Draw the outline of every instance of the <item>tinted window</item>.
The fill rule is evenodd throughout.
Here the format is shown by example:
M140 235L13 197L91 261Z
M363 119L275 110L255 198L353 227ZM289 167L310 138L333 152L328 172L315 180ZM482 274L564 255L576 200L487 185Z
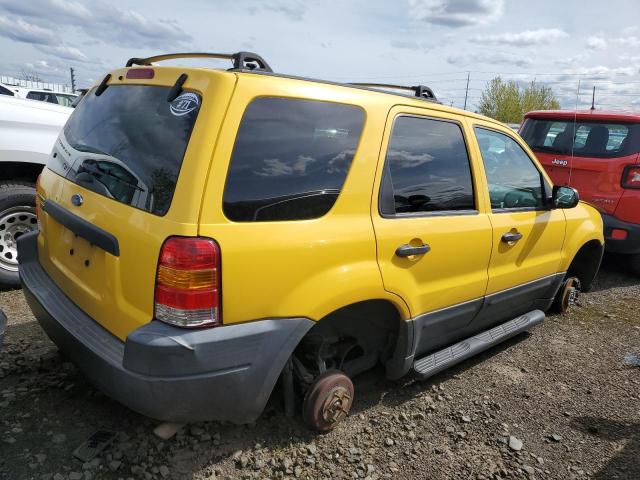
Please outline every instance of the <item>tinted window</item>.
M8 89L4 87L0 86L0 95L7 95L12 96L15 94Z
M73 103L76 97L73 95L68 95L57 93L56 96L57 103L64 106L72 106Z
M30 91L27 95L27 99L49 102L50 103L58 103L56 96L52 93L48 92L42 92Z
M528 119L522 133L523 138L532 149L556 153L571 154L573 149L573 154L577 156L602 157L609 157L627 155L634 152L629 151L630 143L628 139L630 132L630 125L621 123L604 123L579 121L575 123L571 120L556 120Z
M412 213L459 210L474 210L474 204L472 179L467 151L462 132L459 126L454 123L416 117L402 116L395 120L386 156L385 169L381 188L380 209L382 214Z
M240 125L231 159L224 192L223 205L225 215L232 221L265 221L310 219L322 216L332 208L341 190L357 147L364 120L364 112L357 107L317 101L265 97L257 99L248 106Z
M491 204L493 209L514 208L540 208L544 206L544 192L541 173L526 153L515 140L504 134L494 131L475 127L475 133L479 144L489 186Z
M158 215L165 214L170 205L187 145L198 111L200 96L186 91L170 104L167 98L170 87L111 85L99 96L90 91L74 111L54 147L55 156L50 159L48 166L57 173L82 186L112 199Z

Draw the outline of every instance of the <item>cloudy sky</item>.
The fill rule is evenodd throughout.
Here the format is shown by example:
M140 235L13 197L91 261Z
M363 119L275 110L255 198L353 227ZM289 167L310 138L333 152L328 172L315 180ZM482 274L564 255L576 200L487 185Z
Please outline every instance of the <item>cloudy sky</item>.
M487 80L497 75L513 80L545 82L553 88L565 108L574 108L580 79L580 106L590 106L592 86L597 86L597 106L609 109L640 109L640 0L577 1L573 0L268 0L181 0L117 0L109 2L88 0L0 0L0 74L19 76L22 72L37 73L43 80L69 83L69 67L75 68L79 86L87 86L112 68L124 65L129 57L180 51L233 52L246 49L261 54L277 72L341 81L367 81L408 84L422 83L431 86L443 102L463 106L467 78L470 74L469 109L473 109Z

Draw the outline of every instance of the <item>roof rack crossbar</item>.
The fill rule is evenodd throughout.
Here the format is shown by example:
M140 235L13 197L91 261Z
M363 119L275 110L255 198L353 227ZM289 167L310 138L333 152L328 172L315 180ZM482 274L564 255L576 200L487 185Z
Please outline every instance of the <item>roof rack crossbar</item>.
M411 86L397 85L393 84L371 83L350 83L347 85L351 85L361 87L379 89L388 89L409 91L413 92L414 96L424 99L432 101L438 101L432 89L428 87L423 85Z
M130 67L134 65L150 65L155 62L163 61L180 58L206 58L225 59L233 61L233 70L260 70L273 73L272 69L266 61L260 56L254 53L243 51L231 54L220 53L192 52L165 54L153 56L145 58L131 58L126 62L126 67Z

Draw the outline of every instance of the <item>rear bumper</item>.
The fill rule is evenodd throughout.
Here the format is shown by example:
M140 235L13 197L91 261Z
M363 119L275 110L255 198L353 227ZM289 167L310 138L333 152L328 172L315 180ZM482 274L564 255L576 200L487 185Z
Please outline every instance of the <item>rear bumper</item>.
M49 277L38 261L37 232L20 237L19 241L20 277L28 303L40 324L53 341L99 389L109 396L141 414L164 421L185 422L208 420L221 420L247 424L257 419L263 410L284 365L299 341L314 323L306 318L265 319L258 321L209 329L186 330L153 321L132 332L123 343L76 306Z
M640 254L640 224L636 224L622 221L610 215L602 214L606 245L605 247L606 251L625 254ZM619 229L627 232L627 237L622 240L618 240L611 238L613 229Z

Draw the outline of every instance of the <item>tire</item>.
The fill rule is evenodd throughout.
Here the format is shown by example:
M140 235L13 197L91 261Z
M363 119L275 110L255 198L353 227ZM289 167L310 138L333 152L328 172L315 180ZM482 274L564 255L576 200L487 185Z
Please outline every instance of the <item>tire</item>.
M307 390L303 403L303 420L308 427L319 432L327 432L331 430L346 417L353 403L354 393L354 386L349 377L337 370L330 370L318 376Z
M640 276L640 254L633 254L635 255L630 255L628 256L629 264L631 271L636 275Z
M11 287L19 286L18 263L16 241L21 235L37 229L37 222L35 214L35 185L29 182L17 181L5 181L0 183L0 286Z

